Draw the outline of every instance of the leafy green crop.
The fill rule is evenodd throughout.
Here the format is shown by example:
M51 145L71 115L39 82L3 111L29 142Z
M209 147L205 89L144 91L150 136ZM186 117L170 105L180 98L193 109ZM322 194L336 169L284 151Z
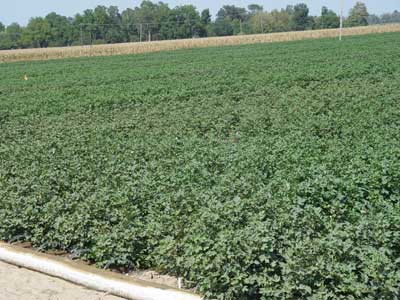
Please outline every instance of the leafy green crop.
M400 281L400 64L400 33L347 38L341 43L332 39L275 44L202 49L133 56L121 56L0 65L0 238L9 241L30 241L40 249L65 249L102 267L152 268L180 276L197 284L198 290L208 299L240 300L349 299L399 299Z

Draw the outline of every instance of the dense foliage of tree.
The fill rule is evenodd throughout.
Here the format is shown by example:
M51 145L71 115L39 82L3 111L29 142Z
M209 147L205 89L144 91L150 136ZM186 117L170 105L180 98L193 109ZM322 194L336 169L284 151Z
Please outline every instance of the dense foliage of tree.
M263 33L330 28L337 28L340 24L339 16L327 7L323 7L320 16L311 16L307 5L303 3L288 6L284 9L279 10L265 11L262 5L251 4L246 8L233 5L225 5L221 8L213 20L209 8L199 12L194 5L184 5L170 8L167 3L144 0L138 7L125 9L121 11L115 6L108 7L99 5L93 9L88 9L71 17L62 16L53 12L44 17L33 17L24 28L15 22L7 26L0 23L0 49L64 46L144 41L193 38L212 36L225 36L242 34ZM357 2L350 12L345 24L349 26L363 26L369 24L400 22L400 12L387 13L381 16L369 15L365 4Z
M375 15L373 14L369 15L368 20L368 24L372 24L370 25L377 24L396 23L400 23L400 12L396 10L392 13L386 13L380 16Z
M380 19L381 19L381 23L399 23L400 21L400 12L396 10L392 13L387 13L382 15Z
M206 9L202 11L201 16L201 20L202 24L207 25L211 23L211 17L210 10L208 9Z
M237 7L233 5L225 5L218 11L216 19L214 26L214 34L218 36L234 35L239 34L245 33L243 24L248 21L250 16L248 11L245 8Z
M321 17L316 18L316 24L315 22L316 27L321 29L326 28L338 28L340 25L340 17L333 11L324 6L322 9L321 13Z
M249 5L248 6L248 10L250 15L254 15L255 14L263 11L263 6L256 4L251 4Z
M311 18L309 16L309 9L306 4L302 3L299 3L292 8L288 8L289 13L290 11L291 28L294 30L304 30L308 28L311 22Z
M11 23L10 25L6 27L5 31L0 33L0 48L1 50L8 49L13 49L20 48L24 45L21 44L22 29L21 26L17 23Z
M346 24L351 27L354 26L364 26L368 25L368 20L369 14L367 10L367 8L365 4L361 2L357 2L353 8L350 11L349 17L347 19Z
M252 32L257 33L261 33L282 32L291 30L290 25L290 14L285 10L274 10L270 12L259 12L253 16L252 16L250 24Z

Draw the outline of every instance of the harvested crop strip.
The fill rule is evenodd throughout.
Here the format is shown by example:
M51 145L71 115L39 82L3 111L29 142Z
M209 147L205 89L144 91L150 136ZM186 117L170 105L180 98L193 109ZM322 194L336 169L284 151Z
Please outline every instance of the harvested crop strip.
M135 54L185 49L235 45L294 41L306 39L314 39L334 37L339 37L339 29L323 29L321 30L315 30L284 32L261 34L241 35L222 37L215 37L191 39L171 40L148 42L143 42L111 44L83 46L61 47L56 47L29 49L5 50L0 50L0 62L25 61L40 60L59 59L75 57L98 56L105 56L127 54ZM375 33L396 32L400 32L400 24L387 24L381 25L343 28L343 36L362 35Z

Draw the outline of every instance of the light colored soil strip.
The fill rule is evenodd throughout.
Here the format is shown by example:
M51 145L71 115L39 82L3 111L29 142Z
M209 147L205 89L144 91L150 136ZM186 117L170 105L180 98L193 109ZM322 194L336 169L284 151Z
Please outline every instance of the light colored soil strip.
M0 262L0 300L124 300L121 298L91 290L85 288L54 277L50 277L40 273L23 268L16 267L16 266Z
M133 300L201 300L201 296L169 287L125 276L83 265L62 258L39 253L32 250L19 247L0 242L0 260L4 261L8 263L23 267L78 284L94 289Z

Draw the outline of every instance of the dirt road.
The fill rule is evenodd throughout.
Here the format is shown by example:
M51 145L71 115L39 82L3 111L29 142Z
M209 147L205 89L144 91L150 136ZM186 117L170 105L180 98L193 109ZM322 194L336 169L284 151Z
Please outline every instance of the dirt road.
M0 300L124 300L124 299L98 292L90 290L84 288L59 279L50 277L36 272L6 264L0 261Z

